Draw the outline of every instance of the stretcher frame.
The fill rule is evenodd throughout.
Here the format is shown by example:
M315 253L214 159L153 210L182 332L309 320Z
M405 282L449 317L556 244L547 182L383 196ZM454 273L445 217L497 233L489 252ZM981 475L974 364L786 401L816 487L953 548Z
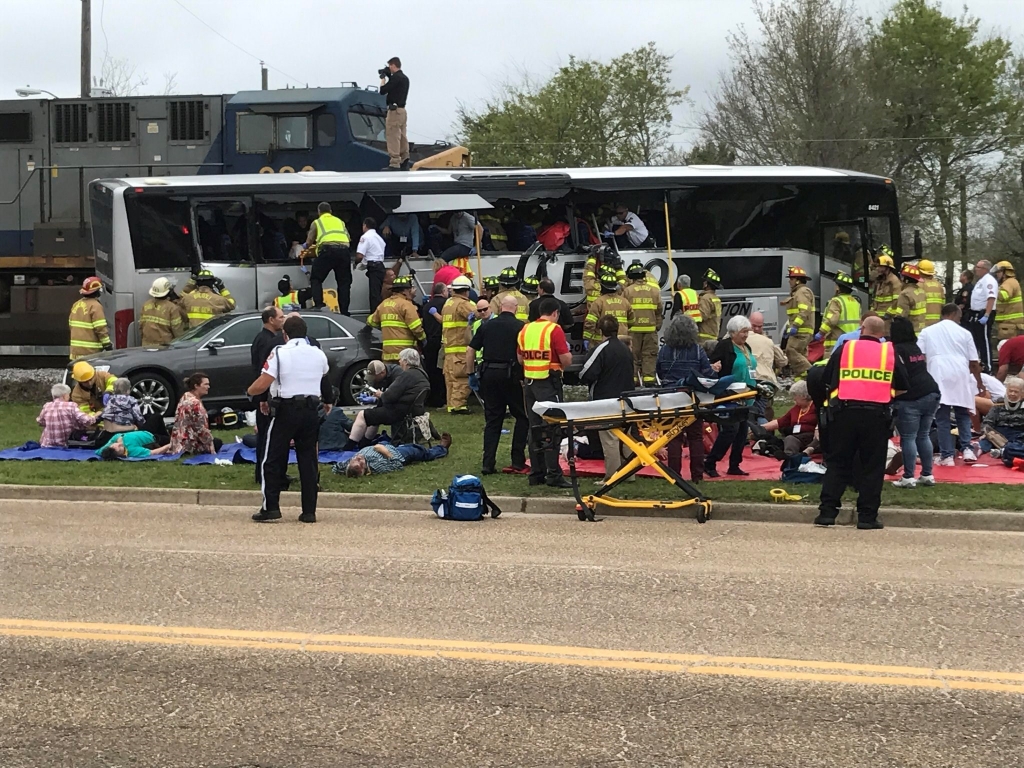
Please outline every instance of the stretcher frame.
M538 415L546 422L548 434L542 439L559 446L562 438L568 438L567 459L578 519L582 521L597 522L594 512L599 504L614 508L632 508L668 510L697 506L696 520L704 524L712 515L712 502L693 485L659 459L656 454L698 419L723 424L734 423L747 418L748 408L735 408L723 411L717 410L718 406L756 398L758 392L753 389L737 392L729 392L706 403L699 402L696 393L688 388L641 390L624 393L619 398L620 414L572 419L544 413ZM632 452L632 457L593 493L582 494L576 466L575 437L577 430L594 430L609 431ZM689 497L678 501L619 499L606 495L645 467L653 467L665 481L686 493ZM690 405L678 407L662 407L659 395L688 393L693 401ZM631 399L638 396L654 397L654 408L637 409ZM630 434L634 428L638 436Z

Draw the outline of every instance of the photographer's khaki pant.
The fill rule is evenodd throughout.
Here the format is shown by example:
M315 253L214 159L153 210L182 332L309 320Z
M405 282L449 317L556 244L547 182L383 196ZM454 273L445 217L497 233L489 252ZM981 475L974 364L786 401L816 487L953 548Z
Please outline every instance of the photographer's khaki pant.
M387 111L385 133L390 168L398 168L404 162L409 160L409 145L407 137L407 113L405 108L399 108Z

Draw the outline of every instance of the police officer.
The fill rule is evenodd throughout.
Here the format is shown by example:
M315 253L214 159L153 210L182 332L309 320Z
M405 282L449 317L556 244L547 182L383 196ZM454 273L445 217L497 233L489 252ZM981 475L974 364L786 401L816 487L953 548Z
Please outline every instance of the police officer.
M606 314L610 314L617 318L620 324L618 336L623 337L628 335L628 329L634 322L634 313L629 301L622 296L618 294L619 284L615 270L605 266L601 268L600 280L602 293L597 299L590 303L584 323L584 341L587 346L601 342L601 332L597 327L598 319Z
M517 344L517 359L522 366L525 380L524 391L524 400L530 428L542 427L544 423L539 414L533 411L533 405L538 402L549 401L561 402L563 398L562 371L571 364L572 358L563 329L558 325L559 311L558 301L553 297L545 297L539 307L540 317L537 321L524 325L519 334ZM529 481L530 486L543 484L559 488L570 488L571 484L563 478L559 460L559 446L556 444L543 451L538 448L536 439L530 439L530 451L531 469Z
M516 317L523 322L528 321L530 300L519 290L519 278L516 269L510 267L502 270L499 274L499 282L502 289L491 301L492 314L499 314L501 299L506 295L513 295L517 301Z
M815 296L807 284L809 278L803 267L791 266L788 271L791 294L789 298L779 303L785 307L788 318L787 342L785 349L790 368L796 380L805 379L806 371L811 367L807 356L809 343L812 337L815 317Z
M263 326L251 343L251 364L254 382L262 375L264 365L272 350L284 342L280 333L285 321L285 315L280 307L274 306L263 310L262 317ZM252 398L253 402L257 404L256 415L256 425L257 453L254 471L256 484L261 485L263 460L266 449L266 440L271 419L268 394L265 392Z
M187 317L190 328L195 328L213 317L229 312L235 308L236 302L221 280L210 271L203 269L185 285L181 299L181 308Z
M681 274L676 281L671 316L674 317L681 312L692 318L699 327L702 319L699 303L700 298L695 290L691 288L691 279L689 275Z
M253 521L262 522L281 519L280 493L287 488L287 467L290 444L294 441L301 487L302 512L298 520L308 523L316 522L319 474L317 446L320 426L321 384L330 367L323 351L309 344L306 322L298 315L286 317L283 327L284 344L273 349L263 366L263 373L247 390L251 398L271 390L272 417L267 432L268 443L263 461L263 504L261 510L252 516ZM323 402L324 410L329 413L331 405Z
M814 519L814 525L829 526L835 523L846 487L853 486L858 490L857 508L859 529L879 529L883 527L878 518L891 425L891 403L894 396L908 389L907 376L891 342L883 342L884 322L876 316L864 319L860 339L846 342L828 361L823 376L826 387L827 436L825 454L828 471L823 478L818 516ZM859 461L859 470L854 484L854 464Z
M319 215L311 227L306 242L306 248L316 245L316 258L313 263L310 277L314 304L316 308L326 307L323 297L323 282L333 270L337 285L339 308L341 314L348 315L352 280L352 266L350 250L350 237L344 221L333 215L331 204L322 201L318 206Z
M853 281L850 275L840 271L833 278L836 289L836 294L829 302L822 317L818 332L814 336L815 342L824 339L824 348L826 356L830 355L839 337L845 333L853 332L859 327L861 310L860 304L852 294L853 286Z
M102 290L102 283L98 277L93 276L85 279L79 292L82 298L75 302L69 316L70 342L70 358L73 360L97 354L102 350L113 350L109 335L108 326L99 297Z
M698 324L699 337L702 343L708 343L717 344L721 334L721 320L722 314L721 301L716 292L722 287L722 281L713 269L708 268L704 274L703 283L703 290L698 299L698 310L701 316L701 320Z
M526 473L526 459L525 455L529 423L524 407L522 367L517 360L518 337L525 324L514 316L518 305L514 297L507 295L502 300L500 314L481 325L473 337L466 357L469 370L473 370L478 354L481 358L477 374L484 407L485 423L483 441L482 475L496 473L496 456L506 411L515 419L511 450L511 472Z
M639 261L633 261L626 270L627 278L630 282L623 291L623 297L630 305L633 317L629 327L635 369L638 373L641 386L650 387L656 383L655 370L659 346L658 332L661 328L663 312L660 295L660 288L649 281L647 271Z
M465 414L469 412L467 406L470 390L468 381L469 371L466 364L467 338L469 331L470 316L474 314L475 306L469 299L468 294L472 284L467 276L461 275L453 280L450 287L452 294L441 310L443 347L444 351L443 373L446 385L447 409L450 414Z

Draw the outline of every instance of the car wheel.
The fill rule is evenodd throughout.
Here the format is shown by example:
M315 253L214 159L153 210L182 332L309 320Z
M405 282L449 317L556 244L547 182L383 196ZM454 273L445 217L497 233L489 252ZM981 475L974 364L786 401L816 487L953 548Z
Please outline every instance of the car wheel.
M369 361L361 361L349 367L344 373L341 378L340 385L340 397L343 405L353 406L357 404L357 397L363 389L366 383L365 371Z
M171 416L175 398L174 389L166 378L160 374L152 372L141 372L128 376L132 386L130 394L139 401L141 411L145 415Z

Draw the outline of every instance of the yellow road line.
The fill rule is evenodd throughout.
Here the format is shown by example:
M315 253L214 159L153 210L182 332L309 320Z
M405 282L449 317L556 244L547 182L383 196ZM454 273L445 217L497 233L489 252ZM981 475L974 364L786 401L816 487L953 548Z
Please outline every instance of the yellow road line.
M987 691L1024 694L1024 673L858 664L825 661L664 653L565 646L310 633L72 622L40 621L0 618L0 636L163 645L350 654L529 664L795 681Z

